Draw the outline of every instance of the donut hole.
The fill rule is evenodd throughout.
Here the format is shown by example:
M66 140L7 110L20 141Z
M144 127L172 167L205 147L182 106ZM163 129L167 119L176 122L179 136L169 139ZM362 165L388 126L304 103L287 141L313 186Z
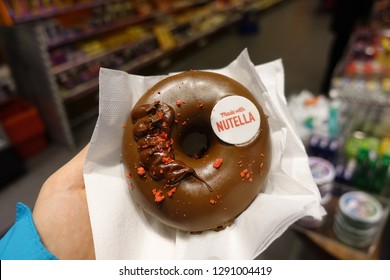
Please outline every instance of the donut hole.
M182 143L182 149L184 153L188 156L192 158L199 159L203 157L206 154L210 147L210 139L209 139L207 131L195 130L191 130L193 131L190 131L184 135Z

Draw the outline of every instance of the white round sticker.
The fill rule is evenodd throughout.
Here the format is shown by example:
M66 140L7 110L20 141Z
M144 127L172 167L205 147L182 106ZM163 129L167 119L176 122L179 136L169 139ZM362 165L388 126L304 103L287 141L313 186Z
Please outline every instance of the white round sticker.
M213 108L210 118L211 124L214 132L221 140L230 144L243 144L251 140L259 131L261 121L259 112L255 105L248 99L241 96L230 96L220 100Z

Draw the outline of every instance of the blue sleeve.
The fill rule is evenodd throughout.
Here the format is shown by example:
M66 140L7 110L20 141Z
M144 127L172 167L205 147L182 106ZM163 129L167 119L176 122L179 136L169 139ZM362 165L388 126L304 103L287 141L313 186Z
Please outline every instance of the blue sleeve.
M57 259L42 243L32 218L32 213L29 207L19 202L16 207L16 219L15 223L4 236L0 241L0 259L3 260L53 260Z

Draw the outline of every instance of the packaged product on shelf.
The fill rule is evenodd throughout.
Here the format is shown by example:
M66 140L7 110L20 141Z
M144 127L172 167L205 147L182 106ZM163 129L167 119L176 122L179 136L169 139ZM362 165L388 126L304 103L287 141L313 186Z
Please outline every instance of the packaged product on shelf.
M338 210L335 216L335 220L333 226L333 230L340 241L354 247L363 248L370 245L378 229L378 224L382 217L383 213L383 208L380 202L374 197L363 192L351 191L344 194L340 197Z
M100 40L95 40L97 39L93 40L80 44L79 47L85 54L87 56L91 56L91 57L102 53L106 50L104 46Z
M353 175L352 184L359 189L371 192L375 192L371 187L371 181L373 178L375 168L377 160L377 156L376 151L363 148L360 148L356 157L357 161L357 165Z
M8 6L15 18L22 16L30 14L30 9L29 9L27 1L21 0L17 0L11 1L9 0L5 2L8 3Z
M168 25L164 24L158 24L153 27L153 33L154 33L159 44L161 49L164 50L168 50L173 49L176 45L176 41Z
M299 135L305 144L313 149L313 143L309 143L318 139L318 144L323 146L321 153L327 153L325 149L338 149L338 145L336 140L339 136L341 130L340 126L341 118L343 118L345 107L342 103L335 101L331 101L323 96L316 96L312 93L306 90L302 90L299 94L290 97L288 103L289 108L296 124L296 128ZM322 156L317 152L313 151L315 156ZM328 151L333 153L335 151Z
M390 138L384 137L381 142L379 150L379 155L382 156L387 155L385 154L390 154Z
M332 196L333 185L333 181L336 174L335 169L333 164L327 160L321 157L309 156L309 165L311 173L316 184L319 190L321 197L320 205L326 205L330 200ZM303 227L315 229L324 224L324 220L319 221L309 216L306 216L297 221L296 224Z
M50 54L50 59L53 66L65 63L68 61L68 58L65 51L66 50L58 49L53 51Z
M153 7L149 1L145 0L135 0L134 3L134 8L137 13L137 14L142 15L148 15L152 13L153 11Z
M74 88L76 84L70 77L67 73L61 73L61 74L57 76L57 82L60 88L61 93L62 92Z
M319 157L324 159L327 160L333 164L336 164L338 160L339 146L339 141L336 139L332 139L325 136L314 135L310 137L309 143L307 146L307 151L310 156Z
M309 164L311 172L316 183L319 189L321 196L321 204L326 204L329 200L331 195L330 193L332 189L333 183L336 173L334 166L331 162L322 158L318 157L309 157Z
M68 36L67 32L65 31L59 21L53 18L51 18L38 23L38 26L43 30L43 34L45 37L47 43L49 44L54 41L61 40L64 36Z
M373 175L373 179L371 183L371 188L373 193L381 194L382 195L386 197L390 197L390 167L389 169L390 163L390 153L386 153L388 154L383 155L377 162L376 168Z
M342 184L348 185L352 185L352 181L353 175L355 171L357 163L355 158L351 158L344 161L340 161L336 166L336 172L335 181Z
M310 156L326 159L335 166L335 181L339 183L363 190L370 193L388 196L390 191L388 185L390 174L388 166L390 123L390 111L388 107L372 105L368 106L363 104L346 102L337 103L327 102L329 111L324 111L323 119L317 103L319 101L306 93L301 93L301 95L292 97L288 103L296 123L301 136L306 144L307 151ZM315 112L311 112L312 108L316 108Z
M388 173L388 159L390 154L390 150L380 148L385 145L387 137L382 139L374 137L368 136L362 132L356 130L346 141L344 147L345 155L347 159L343 166L336 167L337 172L336 181L353 186L365 191L376 194L387 195L387 183L390 177L390 173Z
M329 103L328 120L328 127L329 137L333 139L335 139L339 137L340 129L340 116L341 112L340 111L342 106L340 102L334 100Z
M389 78L390 52L390 39L387 31L377 31L369 29L360 29L356 31L355 38L352 42L344 63L335 77L332 83L333 93L340 97L345 98L351 101L358 101L368 103L381 104L385 105L390 103L390 82Z

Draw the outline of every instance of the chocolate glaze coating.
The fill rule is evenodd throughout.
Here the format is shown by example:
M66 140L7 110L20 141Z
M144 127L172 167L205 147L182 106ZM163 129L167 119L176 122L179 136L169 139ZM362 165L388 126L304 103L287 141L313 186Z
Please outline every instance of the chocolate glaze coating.
M162 80L146 92L137 103L128 119L124 131L122 149L122 158L132 197L140 207L163 223L180 230L195 232L220 229L229 224L248 207L262 189L270 167L271 149L268 120L263 110L251 93L243 86L234 80L219 74L202 71L188 71ZM260 131L250 142L239 146L228 144L220 140L213 132L210 121L211 110L219 100L231 95L240 95L252 101L259 111L261 119ZM194 133L204 136L207 147L195 153L189 153L187 141ZM223 163L218 169L212 165L217 158L223 158ZM170 174L174 169L183 172L173 180ZM163 164L174 166L171 170ZM142 153L152 155L142 157ZM166 148L161 148L160 142Z

